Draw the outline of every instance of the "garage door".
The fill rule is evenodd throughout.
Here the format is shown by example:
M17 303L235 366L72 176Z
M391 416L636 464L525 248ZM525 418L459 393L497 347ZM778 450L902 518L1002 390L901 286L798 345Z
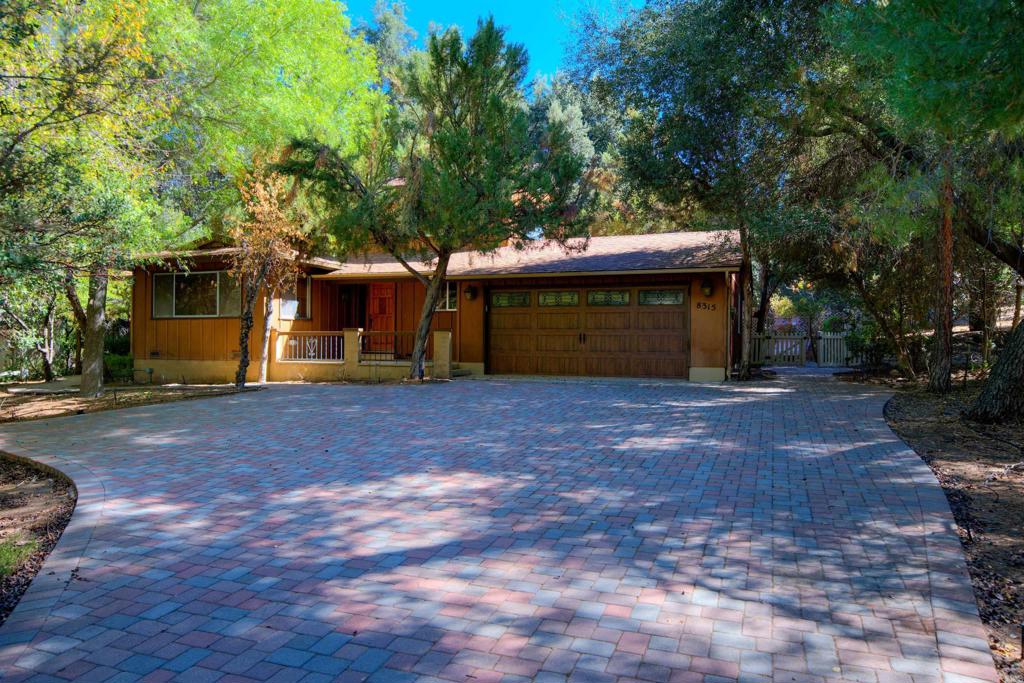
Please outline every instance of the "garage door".
M687 287L682 285L676 287L576 288L554 289L502 289L490 291L488 301L489 359L488 372L494 374L531 374L611 376L687 377L689 367L689 312Z

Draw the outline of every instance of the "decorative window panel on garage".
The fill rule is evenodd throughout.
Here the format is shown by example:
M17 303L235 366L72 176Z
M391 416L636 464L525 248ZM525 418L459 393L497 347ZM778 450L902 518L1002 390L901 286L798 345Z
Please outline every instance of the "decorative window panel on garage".
M530 292L494 292L491 296L491 306L498 308L521 307L530 307Z
M579 303L579 292L575 291L556 291L552 292L540 292L538 295L538 305L544 307L558 307L577 306Z
M587 294L587 304L590 306L628 306L630 301L630 294L629 290L590 290Z
M641 290L638 296L640 305L646 306L663 305L681 305L684 300L684 295L683 290L677 289L671 290Z

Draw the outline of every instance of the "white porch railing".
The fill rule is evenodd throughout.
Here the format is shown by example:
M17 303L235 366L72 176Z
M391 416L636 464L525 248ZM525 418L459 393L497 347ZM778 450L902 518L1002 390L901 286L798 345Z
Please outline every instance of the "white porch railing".
M344 332L326 332L318 331L316 332L278 332L278 362L315 363L344 363Z

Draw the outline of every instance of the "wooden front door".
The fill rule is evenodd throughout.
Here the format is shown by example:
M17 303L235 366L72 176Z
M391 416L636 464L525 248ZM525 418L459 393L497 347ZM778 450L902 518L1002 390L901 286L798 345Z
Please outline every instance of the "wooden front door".
M366 329L370 332L395 332L395 313L396 283L371 283L369 287L367 309L367 322ZM389 335L368 335L368 350L379 352L390 349L393 344L393 338Z
M689 308L686 284L660 288L628 287L498 290L491 292L488 304L489 339L488 372L496 374L538 374L561 375L685 377L689 369Z

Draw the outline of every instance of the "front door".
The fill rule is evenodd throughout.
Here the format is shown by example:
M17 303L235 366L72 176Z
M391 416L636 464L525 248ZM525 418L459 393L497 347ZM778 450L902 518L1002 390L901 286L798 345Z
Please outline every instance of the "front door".
M373 333L393 333L395 329L395 305L396 283L374 283L369 285L367 313L367 331ZM368 340L368 350L378 352L393 351L393 334L370 334Z

